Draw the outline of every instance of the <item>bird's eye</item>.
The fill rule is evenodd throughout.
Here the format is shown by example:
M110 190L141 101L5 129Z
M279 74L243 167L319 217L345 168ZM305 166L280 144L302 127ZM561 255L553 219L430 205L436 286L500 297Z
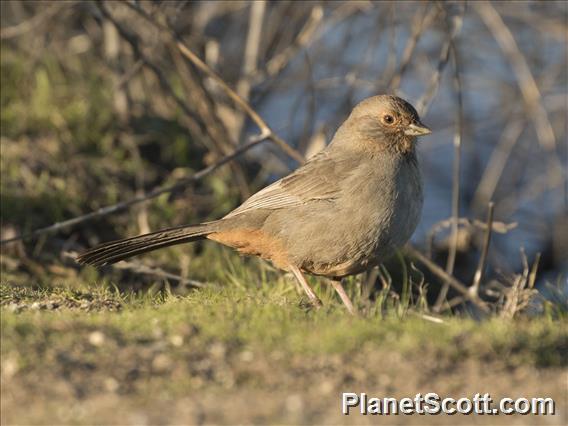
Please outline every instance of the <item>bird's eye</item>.
M388 114L387 114L383 116L383 121L387 124L393 124L394 122L395 121L393 116Z

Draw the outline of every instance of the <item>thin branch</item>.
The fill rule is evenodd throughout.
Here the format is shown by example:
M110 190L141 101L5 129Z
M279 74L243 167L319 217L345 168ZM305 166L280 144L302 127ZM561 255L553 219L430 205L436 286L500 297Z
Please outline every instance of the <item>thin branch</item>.
M515 120L510 120L505 127L499 141L492 153L475 192L473 199L473 208L479 211L493 196L503 173L505 169L505 166L514 147L519 139L525 127L525 120L517 119Z
M200 118L190 107L185 101L176 94L168 80L160 68L151 61L142 49L137 38L121 25L109 11L104 2L97 0L95 3L102 15L112 23L120 35L131 47L136 57L142 61L142 65L146 67L152 71L157 79L160 85L170 96L174 100L176 104L184 113L186 117L192 120L188 122L190 125L190 131L200 135L207 135L209 129L201 123ZM215 138L209 138L215 143ZM221 149L215 145L216 150Z
M442 229L450 227L453 219L449 218L440 221L433 225L430 230L427 237L427 241L432 242L436 234L440 232ZM492 231L497 233L504 234L518 226L518 222L513 222L507 223L499 221L494 221L492 224ZM485 222L475 219L471 219L464 217L460 217L458 220L458 225L466 227L474 227L482 230L486 230L487 226Z
M413 57L414 52L420 38L424 32L433 22L438 15L439 11L436 7L434 7L424 13L422 10L418 10L414 16L411 26L412 32L407 42L403 51L401 61L397 72L393 74L387 86L390 87L390 90L395 91L399 88L401 80L409 65Z
M151 267L137 262L127 261L123 261L108 266L113 269L130 271L137 274L150 275L154 277L175 281L181 284L197 288L204 288L210 285L196 280L188 279L156 267ZM78 256L78 253L74 251L65 251L61 254L63 258L70 259L75 262Z
M274 56L268 61L264 70L253 74L253 80L256 82L260 81L268 77L272 77L280 73L302 48L307 47L314 39L321 22L324 15L323 8L321 5L315 5L312 9L308 19L298 34L295 40L281 52Z
M449 218L438 222L432 226L426 237L426 244L428 248L428 257L432 259L432 254L435 237L442 229L450 227L452 223L451 218ZM487 225L486 223L476 219L471 219L462 217L458 219L458 224L466 229L471 228L477 228L481 230L487 230ZM491 230L496 233L505 234L518 226L517 222L506 223L498 221L493 221Z
M454 277L448 274L445 270L422 254L421 252L410 246L406 246L406 251L409 255L415 258L429 269L430 271L441 279L447 281L451 287L460 293L481 310L486 313L489 313L489 308L486 303L477 296L471 295L467 287Z
M138 72L144 64L144 59L139 58L133 66L126 72L120 77L120 79L113 84L113 91L122 89Z
M449 60L451 47L455 38L461 30L463 22L463 17L465 10L465 6L460 4L458 12L448 16L449 26L448 34L447 38L442 46L439 57L438 64L436 70L432 76L429 86L420 99L416 102L417 110L421 116L426 114L427 111L431 102L438 90L442 74ZM450 9L448 8L448 14L450 13Z
M250 4L248 32L245 45L243 63L241 72L241 76L236 86L236 91L240 97L248 101L251 89L251 82L246 77L256 71L261 41L262 29L266 5L265 1L255 1ZM244 114L240 111L236 114L234 126L232 126L233 138L238 140L242 130L245 120Z
M97 1L97 6L105 18L114 25L120 35L131 46L134 53L141 60L141 64L151 70L157 78L160 85L181 110L185 113L184 122L192 133L200 136L199 140L211 142L211 146L205 145L215 153L215 159L229 154L237 143L231 144L231 140L224 127L218 123L217 119L211 116L211 109L205 98L205 91L193 83L192 79L187 78L188 69L185 74L181 68L179 73L183 87L194 95L192 105L187 101L188 97L178 96L161 68L152 62L140 45L138 38L121 25L106 7L103 2ZM237 163L231 165L238 188L245 199L250 195L245 184L244 173ZM171 46L173 59L178 67L187 65L176 46ZM229 144L224 142L229 140Z
M257 73L250 76L254 83L267 82L269 84L264 84L260 93L256 95L257 99L265 96L274 83L276 78L297 55L301 50L306 50L336 25L359 12L364 6L356 2L345 2L335 9L331 16L322 23L324 15L324 8L320 5L314 6L311 11L310 16L294 41L280 52L269 59L263 69L259 69Z
M289 156L302 165L305 161L304 157L296 150L290 146L273 131L264 120L252 107L249 103L240 96L212 69L203 61L176 36L169 28L165 27L157 22L143 10L139 7L128 2L124 3L137 12L151 24L161 31L167 38L174 42L181 54L202 72L216 82L230 99L241 108L242 108L251 119L259 128L261 134L268 134L267 138L273 142Z
M519 7L506 7L501 9L501 13L518 20L532 27L547 37L551 37L563 43L566 43L566 12L553 16L549 18L532 10L529 3L525 3L527 7L523 8Z
M176 281L184 285L199 288L204 288L208 286L206 283L186 278L166 271L160 268L148 266L140 263L128 261L122 261L110 266L114 269L132 271L132 272L145 275L150 275L159 278ZM76 259L75 255L74 259Z
M219 120L215 107L215 103L202 83L204 82L195 75L196 71L190 65L182 56L177 47L170 43L168 47L175 65L185 94L184 99L191 99L193 108L194 108L207 129L207 133L212 141L217 141L214 145L219 151L212 160L215 160L222 156L229 154L233 149L239 145L237 138L233 139L225 125L223 120ZM235 184L239 190L243 199L247 198L251 195L246 180L246 174L241 164L237 163L231 163L231 171L233 174ZM220 143L227 140L230 143Z
M53 233L76 225L91 220L106 216L128 208L134 205L157 197L165 193L169 193L182 188L189 184L202 179L210 174L220 167L257 145L269 139L267 134L261 134L254 137L246 144L241 146L232 153L222 158L215 163L188 177L178 180L175 184L168 186L156 188L144 195L135 197L129 200L101 208L95 211L61 222L56 223L49 226L37 229L29 233L2 240L0 241L0 245L2 245L19 240L26 239L49 233Z
M537 253L533 264L528 278L528 288L533 289L535 285L536 281L536 276L541 256L541 252Z
M54 2L43 7L45 8L33 16L29 19L12 26L0 28L0 40L5 40L19 36L33 30L37 31L39 26L66 8L72 7L77 4L74 2Z
M474 7L484 23L488 27L511 66L515 75L525 103L528 114L535 128L539 142L544 149L552 154L549 160L547 175L551 186L559 178L564 180L563 190L564 196L564 205L568 204L568 180L565 180L565 169L563 163L556 156L556 138L546 110L543 105L540 91L524 55L520 50L511 32L497 11L490 2L485 1L481 2L474 2Z
M300 153L290 146L275 133L271 129L258 113L242 98L219 76L206 64L180 41L176 41L176 45L182 54L188 59L199 69L219 84L228 96L247 113L263 134L268 134L268 138L273 142L289 156L301 164L305 161L303 156Z
M538 137L540 144L548 151L553 150L556 144L554 132L546 111L542 104L540 91L525 58L521 52L511 32L497 11L490 2L484 1L471 3L476 11L493 35L508 61L511 65L529 113L530 117L533 121Z
M469 290L471 294L475 295L479 295L479 286L484 274L489 247L491 238L494 209L494 203L489 201L488 207L487 220L487 224L484 241L481 254L476 272L474 276L473 283Z
M450 48L454 61L454 72L453 79L454 91L457 105L455 118L456 122L453 141L454 151L452 182L451 221L451 230L449 250L446 266L446 271L449 275L453 275L457 251L460 190L460 178L461 148L463 129L463 102L458 53L454 43L450 41ZM435 304L433 308L434 312L439 312L442 305L446 298L450 283L446 282L442 287Z

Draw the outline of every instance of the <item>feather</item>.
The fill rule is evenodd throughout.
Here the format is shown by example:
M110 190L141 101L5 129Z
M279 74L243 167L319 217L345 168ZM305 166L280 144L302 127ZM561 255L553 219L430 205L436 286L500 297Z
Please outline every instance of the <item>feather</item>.
M333 200L340 193L342 181L353 171L345 167L344 160L329 156L329 151L322 151L303 166L291 174L277 181L253 195L240 206L228 214L223 218L229 218L258 209L280 209L300 205L312 200Z

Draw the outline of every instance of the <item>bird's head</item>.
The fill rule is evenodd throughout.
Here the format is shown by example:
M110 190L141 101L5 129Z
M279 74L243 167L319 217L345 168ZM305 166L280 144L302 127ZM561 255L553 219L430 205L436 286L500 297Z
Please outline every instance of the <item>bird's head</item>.
M417 137L430 134L431 130L422 123L416 110L412 105L399 97L388 95L380 95L365 99L355 107L345 124L348 130L355 133L357 137L367 148L375 150L388 150L405 154L414 152L414 145Z

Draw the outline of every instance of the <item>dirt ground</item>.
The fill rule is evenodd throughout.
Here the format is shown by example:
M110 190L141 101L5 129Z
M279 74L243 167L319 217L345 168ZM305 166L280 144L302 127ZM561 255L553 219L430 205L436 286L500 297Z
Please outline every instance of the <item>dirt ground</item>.
M411 318L403 321L348 318L343 312L303 313L297 304L258 299L247 302L231 313L224 296L206 302L203 293L190 300L184 298L158 304L139 304L100 297L44 297L35 302L4 295L2 314L2 424L377 424L566 424L567 406L566 333L562 322L522 326L497 324L482 326L460 319L438 324ZM376 397L412 397L418 392L458 398L488 392L494 400L504 397L551 397L557 402L555 416L421 415L362 416L355 409L348 417L341 413L341 392L363 392Z

